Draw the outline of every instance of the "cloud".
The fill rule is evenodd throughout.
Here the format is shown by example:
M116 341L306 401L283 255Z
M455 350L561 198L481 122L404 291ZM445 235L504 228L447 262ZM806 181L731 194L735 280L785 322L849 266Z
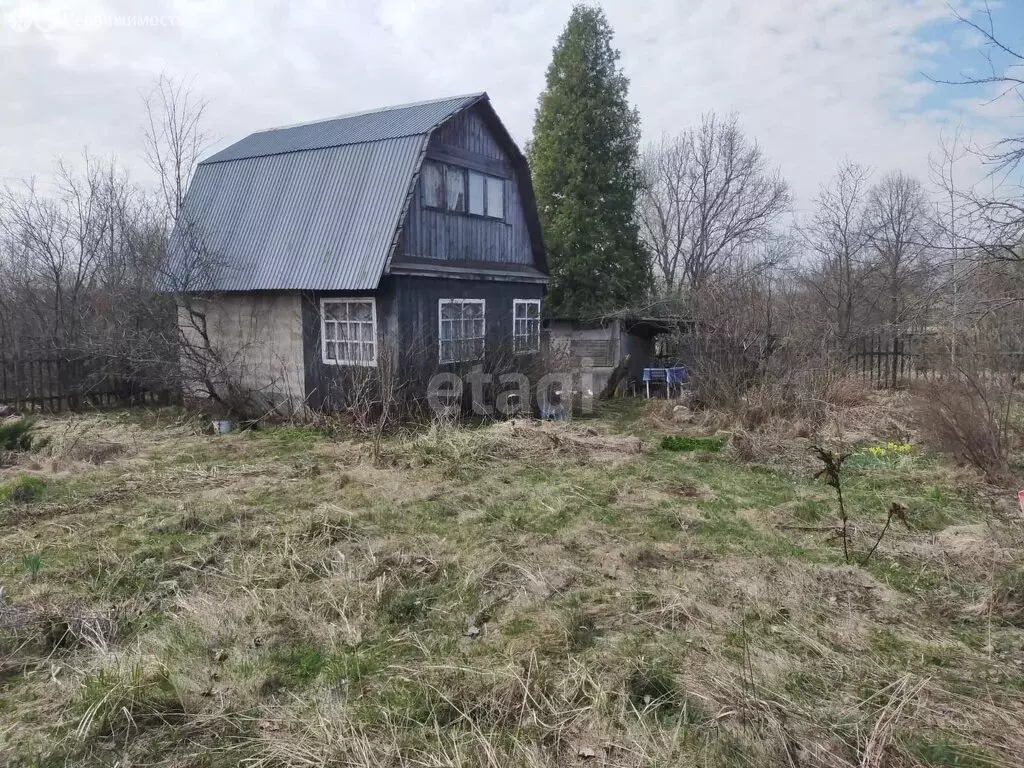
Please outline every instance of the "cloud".
M57 0L0 4L0 100L7 112L0 126L0 172L4 177L47 176L54 155L75 155L84 144L100 154L116 154L140 177L147 173L141 161L141 97L160 71L191 77L209 99L208 126L221 145L257 129L406 101L486 89L519 143L527 139L553 44L572 7L568 0L414 0L274 2L215 0L164 0L143 5L125 0ZM963 49L971 39L950 22L947 0L649 0L604 0L648 139L684 129L706 111L737 112L745 132L756 138L793 183L802 205L846 155L880 169L900 168L924 177L941 125L963 118L977 135L988 136L1005 114L975 109L964 91L946 95L921 76L937 59Z

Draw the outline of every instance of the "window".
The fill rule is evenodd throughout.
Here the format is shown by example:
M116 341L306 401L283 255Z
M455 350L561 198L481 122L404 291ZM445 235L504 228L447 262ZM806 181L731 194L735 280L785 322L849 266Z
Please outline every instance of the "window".
M344 365L376 366L376 325L375 302L373 298L360 298L356 299L322 299L322 340L323 362L327 364Z
M469 172L469 213L476 215L485 215L485 187L486 177L477 173Z
M485 331L485 301L481 299L440 299L439 304L439 362L446 363L481 359L484 353Z
M428 207L441 208L444 204L444 166L430 162L424 162L422 172L423 204Z
M487 177L487 216L493 218L504 219L504 181L500 179L492 177Z
M469 175L470 206L469 213L479 215L485 215L492 218L504 219L504 180L471 171Z
M454 166L425 161L421 172L422 200L424 206L459 213L466 213L498 219L504 219L504 198L505 180Z
M466 175L461 169L450 167L445 167L445 192L446 196L447 210L454 212L463 213L466 211Z
M513 315L514 327L513 331L514 349L517 353L540 352L540 300L532 299L514 299L513 304Z

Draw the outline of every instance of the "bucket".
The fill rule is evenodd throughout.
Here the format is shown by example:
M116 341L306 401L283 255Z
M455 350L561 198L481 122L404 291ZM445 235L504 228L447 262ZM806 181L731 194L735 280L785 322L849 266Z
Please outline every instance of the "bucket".
M213 421L212 423L215 434L226 434L230 432L232 427L232 422L228 421Z

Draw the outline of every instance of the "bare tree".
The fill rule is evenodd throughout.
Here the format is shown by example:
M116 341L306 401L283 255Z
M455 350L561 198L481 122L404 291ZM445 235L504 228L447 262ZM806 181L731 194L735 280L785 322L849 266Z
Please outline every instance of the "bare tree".
M847 160L841 164L829 183L821 187L814 201L815 209L809 220L797 227L798 238L815 258L809 266L806 282L823 303L829 322L827 333L844 342L854 331L865 302L864 283L866 272L866 255L870 242L865 216L870 171L857 163Z
M177 80L162 72L151 91L144 99L146 118L144 133L145 155L146 161L157 176L165 210L171 222L177 222L183 207L186 193L200 156L209 147L210 137L205 131L202 124L208 102L196 94L191 81Z
M924 308L919 300L926 295L931 270L930 249L933 237L933 226L928 201L922 183L900 171L886 174L868 193L866 219L872 252L872 270L877 290L877 319L884 323L894 335L906 324L921 318Z
M964 75L958 79L936 81L946 84L994 88L997 92L992 100L1012 96L1024 101L1024 51L1013 46L996 32L994 19L989 2L985 0L981 13L981 22L976 21L954 10L958 21L980 35L982 40L982 51L987 67L987 73L979 75ZM987 159L1000 171L1011 172L1024 162L1024 134L1003 138L986 152Z
M1024 258L1024 189L1018 172L1024 164L1024 133L1004 137L989 146L971 147L971 152L992 170L983 183L969 187L958 187L952 179L943 177L943 186L969 210L970 226L960 238L968 243L973 253L982 258L1004 261L1018 261ZM957 19L982 39L981 52L986 63L986 72L977 75L966 73L957 79L935 80L940 83L983 89L989 101L1013 98L1024 104L1024 50L1011 44L997 32L992 11L986 0L981 8L979 20L954 11Z
M696 289L754 243L768 236L781 215L791 204L790 188L777 171L770 169L761 148L742 134L733 115L723 120L711 113L703 117L700 126L648 147L644 157L645 185L638 211L643 239L653 255L656 269L667 290L682 286Z

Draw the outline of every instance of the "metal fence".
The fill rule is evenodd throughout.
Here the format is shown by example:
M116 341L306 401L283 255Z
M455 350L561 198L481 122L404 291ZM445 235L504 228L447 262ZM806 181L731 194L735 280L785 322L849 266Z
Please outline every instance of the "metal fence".
M108 361L98 358L47 357L33 357L0 358L0 404L10 405L21 411L58 411L94 407L108 407L118 405L166 404L176 399L176 394L171 388L146 385L130 377L118 375Z

